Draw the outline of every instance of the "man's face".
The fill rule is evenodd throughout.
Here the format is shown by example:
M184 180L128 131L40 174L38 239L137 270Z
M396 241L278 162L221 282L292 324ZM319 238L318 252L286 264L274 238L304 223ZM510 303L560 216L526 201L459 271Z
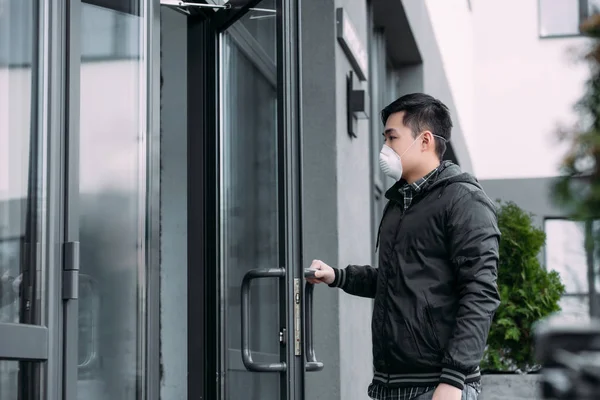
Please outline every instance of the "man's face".
M415 139L412 134L412 130L403 124L404 112L402 111L390 115L386 122L384 130L385 143L394 150L396 154L400 155L403 168L403 174L411 170L413 166L418 160L420 152L419 149L419 143L413 143Z

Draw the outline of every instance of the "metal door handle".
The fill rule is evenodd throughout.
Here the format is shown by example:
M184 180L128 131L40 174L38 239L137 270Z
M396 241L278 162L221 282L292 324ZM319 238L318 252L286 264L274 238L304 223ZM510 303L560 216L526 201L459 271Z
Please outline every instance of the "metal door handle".
M306 365L306 371L310 372L323 370L324 366L322 362L317 361L314 348L313 339L313 299L314 285L307 282L305 286L305 341Z
M98 285L96 280L90 276L85 274L79 274L79 303L78 314L79 330L78 338L80 347L79 352L82 348L81 345L85 344L81 329L81 323L86 321L83 311L87 311L89 317L89 339L88 346L85 347L86 351L84 360L78 364L78 368L80 373L91 370L97 363L98 359L99 323L100 306L99 297L96 289ZM89 309L84 309L87 305Z
M250 284L253 279L266 278L281 278L285 277L285 268L274 268L272 269L256 269L248 271L244 276L241 288L241 313L242 347L242 361L247 370L255 372L279 372L286 371L287 366L285 362L273 363L258 363L253 361L249 343L250 343L250 329L249 325L250 313Z

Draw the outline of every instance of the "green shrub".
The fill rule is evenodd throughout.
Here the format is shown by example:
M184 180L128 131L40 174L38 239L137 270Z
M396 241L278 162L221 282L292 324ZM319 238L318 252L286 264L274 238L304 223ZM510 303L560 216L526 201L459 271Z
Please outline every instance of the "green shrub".
M488 346L481 366L483 370L504 371L522 370L527 371L534 367L532 325L537 321L559 310L559 301L565 290L557 271L548 272L540 263L538 257L547 237L543 231L533 225L532 215L527 213L512 202L503 203L499 201L498 216L499 228L502 234L499 252L498 285L501 296L501 303L495 315L488 339Z

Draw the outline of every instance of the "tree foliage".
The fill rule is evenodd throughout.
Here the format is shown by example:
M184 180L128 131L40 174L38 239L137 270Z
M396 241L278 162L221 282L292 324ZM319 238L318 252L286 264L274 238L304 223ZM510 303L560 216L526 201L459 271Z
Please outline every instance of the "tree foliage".
M535 322L551 314L560 310L559 301L565 290L557 272L546 270L540 263L538 256L545 242L545 233L533 224L532 215L527 213L512 202L498 202L498 223L502 235L500 241L498 275L498 286L501 297L501 304L495 315L488 339L488 344L482 364L483 370L506 371L519 369L526 372L534 366L533 338L532 327Z
M574 129L563 129L559 131L559 139L568 146L568 150L561 164L561 176L554 185L552 192L556 204L568 212L576 219L586 220L600 216L600 54L600 14L595 14L581 25L581 31L591 39L582 57L589 66L590 70L590 76L586 83L586 88L583 96L576 105L576 109L581 118L579 124Z

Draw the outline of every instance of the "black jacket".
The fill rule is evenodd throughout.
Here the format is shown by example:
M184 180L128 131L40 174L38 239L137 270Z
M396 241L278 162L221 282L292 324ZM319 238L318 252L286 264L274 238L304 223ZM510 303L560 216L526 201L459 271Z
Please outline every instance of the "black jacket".
M405 182L400 181L387 191L388 202L380 226L379 268L351 265L344 269L335 269L336 278L332 285L338 287L351 294L375 299L372 320L373 356L375 371L374 381L390 386L428 386L443 382L462 389L466 383L480 380L479 365L482 358L493 316L500 302L497 286L497 271L500 234L494 204L485 194L476 179L450 162L444 162L414 197L408 209L403 213L403 198L399 190Z

